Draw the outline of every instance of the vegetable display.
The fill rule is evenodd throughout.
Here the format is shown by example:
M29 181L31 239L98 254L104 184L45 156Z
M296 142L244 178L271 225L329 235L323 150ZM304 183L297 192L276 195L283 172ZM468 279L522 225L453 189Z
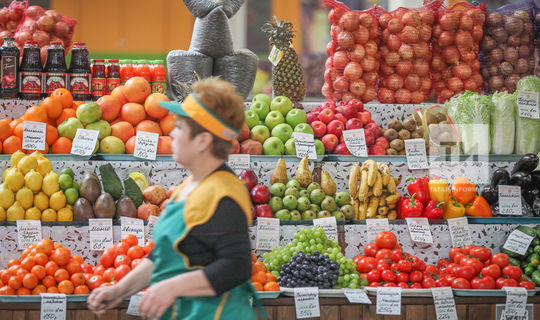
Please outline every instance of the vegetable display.
M520 267L523 272L523 277L529 281L531 281L538 286L540 286L540 225L533 228L528 226L520 225L516 229L533 238L526 251L523 255L511 251L502 247L500 250L509 256L509 263L514 266Z
M516 122L515 151L517 154L534 153L540 152L540 119L534 119L521 117L518 113L516 117ZM518 83L516 91L523 91L536 92L540 93L540 78L533 76L523 77Z
M509 94L505 92L497 92L492 95L492 100L490 116L490 129L491 153L496 154L510 154L514 153L514 146L516 126L516 115L517 109L516 98L516 94Z

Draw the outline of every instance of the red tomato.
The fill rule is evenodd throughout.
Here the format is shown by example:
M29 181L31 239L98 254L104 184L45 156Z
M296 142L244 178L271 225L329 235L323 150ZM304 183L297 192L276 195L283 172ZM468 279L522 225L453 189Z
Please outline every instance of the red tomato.
M356 269L359 273L365 273L369 272L377 267L376 260L375 258L371 257L365 257L361 259L357 262Z
M488 276L481 278L475 277L471 282L471 287L474 289L494 289L495 287L495 281L492 277Z
M483 268L481 272L482 276L487 277L485 276L489 276L493 278L493 279L497 279L501 274L501 269L499 265L495 264L492 264L488 266Z
M484 266L482 262L479 260L475 258L463 258L460 264L462 266L471 266L475 269L476 273L476 274L480 273Z
M376 257L375 256L377 252L380 248L375 244L377 243L368 243L364 248L364 252L366 256L372 257Z
M366 278L370 283L373 282L379 282L381 278L381 272L378 270L373 270L368 273Z
M453 260L455 255L462 252L462 249L457 247L454 247L449 250L449 256L450 260Z
M396 283L392 282L388 282L384 284L383 287L395 287L397 286Z
M108 268L103 274L103 279L105 282L109 282L114 280L114 276L115 268Z
M413 256L412 259L412 267L414 270L423 271L426 269L426 263L417 257Z
M438 278L440 279L435 280L435 283L437 287L445 287L450 286L450 284L447 280L443 278Z
M408 282L409 280L409 275L405 272L401 272L397 274L396 278L396 282Z
M116 243L115 250L116 255L128 254L127 253L130 247L127 243L123 242L121 242L117 244Z
M410 261L404 260L399 260L401 261L397 262L397 269L402 272L408 273L412 271L413 265ZM406 282L405 280L404 282Z
M82 265L81 263L81 268L83 273L93 273L94 266L93 268L93 266L89 264L83 263Z
M424 274L422 272L418 271L412 271L409 275L409 281L414 283L418 283L422 282L423 278L424 278Z
M434 279L430 277L424 277L422 281L422 287L425 288L431 288L436 287L436 283Z
M497 253L492 256L491 260L493 264L497 264L498 265L502 268L507 267L509 263L509 256L503 253Z
M375 257L377 260L382 259L388 259L390 260L392 256L392 250L384 248L385 249L381 249L376 253L376 257Z
M360 259L366 256L362 254L358 254L360 255L356 255L353 259L353 261L356 265Z
M436 266L432 265L427 265L425 271L426 272L430 273L431 274L439 274L439 270Z
M522 271L519 267L515 266L507 266L503 268L502 273L503 275L508 277L512 279L519 280L522 276Z
M402 288L404 289L408 289L410 288L408 284L405 282L398 282L398 285L397 286Z
M455 278L451 283L451 287L455 289L471 289L471 286L468 280L463 278Z
M518 285L527 289L528 290L534 290L535 288L535 284L533 282L529 281L520 281Z
M389 270L386 270L381 273L381 277L382 281L387 281L391 282L395 281L397 276L396 275L393 271Z
M446 266L451 263L451 261L446 259L439 259L437 263L437 267L441 268L442 267Z
M390 264L386 263L379 263L377 266L377 270L381 272L385 270L391 269L390 268Z
M118 255L115 260L114 263L115 268L117 268L121 265L127 265L129 266L131 262L131 259L126 255Z
M100 265L94 268L94 275L103 275L103 274L105 271L106 270L104 266L102 265Z
M88 285L91 290L93 290L101 286L104 282L104 280L102 276L98 275L93 275L88 282Z
M454 256L452 260L454 263L458 264L460 263L462 259L467 258L467 255L462 252L457 252Z
M475 267L469 266L460 266L455 269L455 273L456 277L460 278L464 278L470 281L477 275L477 273L474 268Z
M500 277L496 280L496 287L497 289L501 289L506 286L507 287L514 287L518 286L518 282L514 279L510 278L509 279Z
M475 248L471 248L470 253L471 256L478 259L483 262L487 261L491 256L492 253L490 249L483 247L473 247Z
M390 265L390 270L395 271L393 272L399 271L398 268L398 267L397 263L394 263Z
M397 262L405 258L404 257L404 256L401 249L394 249L392 252L392 254L391 259L395 262Z
M102 255L99 260L99 264L104 266L106 268L110 267L113 265L116 255L113 253L105 251Z
M378 287L380 286L379 282L371 282L369 285L369 287Z
M131 269L128 265L124 264L121 264L114 272L114 280L120 281L121 279L131 271Z
M376 243L377 247L381 248L394 249L397 243L397 238L392 232L388 231L383 231L378 234L376 238Z
M413 283L408 287L412 289L414 288L415 289L422 289L422 285L420 283L416 282L414 283Z
M466 246L462 249L462 252L466 254L466 255L470 255L470 250L474 248L476 246L470 245Z

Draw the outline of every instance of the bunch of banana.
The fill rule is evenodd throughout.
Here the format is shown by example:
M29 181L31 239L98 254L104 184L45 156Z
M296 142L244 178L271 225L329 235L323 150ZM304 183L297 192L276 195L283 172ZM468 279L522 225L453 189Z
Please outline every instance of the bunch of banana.
M393 178L390 173L390 169L386 163L377 163L372 160L367 160L361 165L354 165L350 171L349 180L349 191L351 196L354 200L354 207L356 211L356 219L377 218L387 218L393 221L397 216L397 208L398 202L401 196L396 187L400 182L400 178Z

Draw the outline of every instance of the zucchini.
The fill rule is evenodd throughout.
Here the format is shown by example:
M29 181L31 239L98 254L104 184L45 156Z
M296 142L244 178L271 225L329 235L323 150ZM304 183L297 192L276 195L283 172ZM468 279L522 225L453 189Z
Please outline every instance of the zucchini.
M534 228L528 227L529 226L520 225L520 226L516 228L518 230L530 236L534 237L536 236L536 232Z
M112 196L116 201L121 197L123 193L123 189L122 182L119 178L111 164L108 163L99 167L100 174L103 186L104 191L112 195Z
M511 251L510 251L506 249L501 246L500 248L501 252L506 254L510 257L512 258L516 258L520 257L520 255Z
M127 196L132 200L136 207L139 207L143 202L144 198L141 190L135 181L130 177L129 177L124 180L125 195Z

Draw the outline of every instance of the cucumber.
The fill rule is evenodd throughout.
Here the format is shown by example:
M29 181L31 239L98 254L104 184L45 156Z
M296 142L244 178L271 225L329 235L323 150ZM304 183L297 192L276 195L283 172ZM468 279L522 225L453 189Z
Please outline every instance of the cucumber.
M527 226L521 225L520 226L516 228L518 230L530 236L535 237L536 235L536 230L533 228Z
M513 257L509 257L509 263L514 266L520 266L520 264L521 264L519 260Z
M520 257L520 255L511 251L510 251L506 249L501 246L500 248L501 252L506 254L510 257L512 258L516 258Z
M104 191L112 195L113 199L117 200L121 197L123 193L123 189L122 182L119 178L111 164L108 163L99 167L102 182Z
M136 207L138 207L142 204L144 199L141 190L135 181L130 177L129 177L124 180L125 195L129 197L132 200Z

